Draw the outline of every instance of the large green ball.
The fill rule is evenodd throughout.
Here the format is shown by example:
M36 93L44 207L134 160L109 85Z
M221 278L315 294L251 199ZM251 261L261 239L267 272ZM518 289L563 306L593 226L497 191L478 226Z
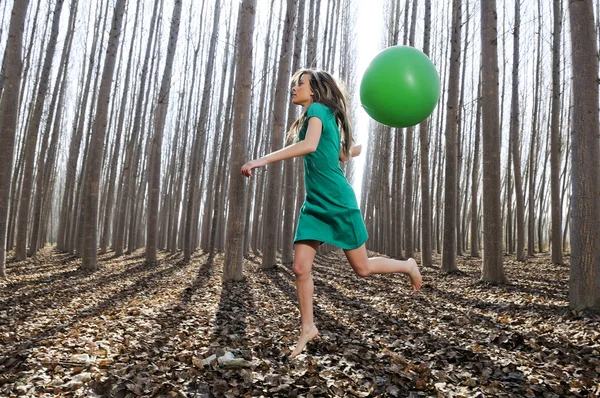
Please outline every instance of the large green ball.
M407 46L394 46L381 51L371 62L366 70L361 82L360 91L361 103L367 114L380 123L392 127L400 128L413 126L426 119L433 111L440 96L440 81L439 74L429 58L420 50Z

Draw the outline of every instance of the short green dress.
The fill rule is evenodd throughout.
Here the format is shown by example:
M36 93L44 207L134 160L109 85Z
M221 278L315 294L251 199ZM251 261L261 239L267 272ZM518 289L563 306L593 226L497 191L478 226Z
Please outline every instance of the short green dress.
M329 243L345 250L350 250L358 248L369 238L357 201L354 191L345 176L339 164L340 142L340 132L334 115L328 107L320 103L312 103L307 110L306 120L299 133L299 141L304 140L307 132L308 120L312 117L316 117L321 120L323 127L321 136L316 151L303 156L304 164L304 178L306 190L306 198L300 212L294 243L306 240L315 240L324 243Z

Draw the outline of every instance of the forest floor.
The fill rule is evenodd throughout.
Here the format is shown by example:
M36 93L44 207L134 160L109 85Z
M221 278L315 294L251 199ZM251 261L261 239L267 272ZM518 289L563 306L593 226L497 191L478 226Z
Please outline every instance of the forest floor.
M553 266L548 255L541 255L520 264L505 256L505 268L510 285L479 284L481 259L458 257L460 273L447 275L436 268L423 268L424 286L420 292L411 291L407 276L389 275L360 278L354 274L340 251L318 256L314 269L315 291L315 319L320 334L297 359L288 359L297 338L299 322L293 273L289 264L266 271L260 270L260 257L245 260L245 281L223 285L221 281L223 257L218 255L211 266L205 254L199 254L186 264L177 256L161 253L158 265L146 266L142 251L116 259L111 252L102 256L99 272L82 273L79 259L45 247L34 259L7 264L8 279L0 282L0 396L108 396L121 397L154 396L180 397L297 396L399 397L408 396L524 396L597 396L600 392L600 317L573 312L568 307L568 266Z

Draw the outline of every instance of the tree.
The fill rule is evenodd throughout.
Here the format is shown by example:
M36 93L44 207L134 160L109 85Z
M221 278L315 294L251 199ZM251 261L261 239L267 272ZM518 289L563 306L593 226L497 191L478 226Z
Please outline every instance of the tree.
M520 143L519 136L519 90L518 86L519 82L519 41L520 19L520 0L515 0L515 17L513 55L512 87L511 110L510 124L511 150L514 170L516 201L517 229L517 238L516 257L518 261L525 261L525 231L524 208L524 198L521 169ZM510 202L506 205L510 206Z
M76 18L78 9L78 0L73 0L70 13L67 33L55 84L49 108L49 116L46 121L46 125L38 154L34 202L33 221L30 246L27 256L33 256L43 244L40 231L43 230L42 219L43 203L48 195L46 191L51 188L45 182L48 178L48 174L51 170L50 163L53 163L51 152L56 153L57 138L58 128L53 129L53 133L52 142L50 142L53 123L53 113L55 122L60 122L62 113L62 100L67 81L68 65L71 54L72 39L74 34Z
M276 89L274 99L273 124L270 153L282 148L284 140L284 130L286 126L287 112L286 104L289 99L289 81L293 50L294 30L294 23L296 18L297 0L287 0L287 7L283 35L281 39L281 48ZM267 196L264 207L265 211L263 227L264 239L262 247L262 268L270 268L276 264L277 241L281 209L282 173L282 163L278 162L267 166Z
M135 197L134 190L135 173L138 167L134 167L137 163L134 154L136 145L138 138L142 116L142 110L147 79L151 51L159 5L159 0L155 0L153 12L150 24L144 59L139 80L140 85L133 118L133 125L127 146L124 160L123 171L121 177L124 193L122 202L117 204L117 208L115 211L115 217L117 220L116 227L113 233L113 247L117 256L123 255L125 237L126 215L134 211L133 198Z
M562 264L562 210L560 194L560 172L561 152L560 117L561 112L560 107L561 90L560 83L560 57L561 51L560 46L562 23L562 11L561 0L553 0L554 25L553 30L552 80L551 143L551 206L552 228L552 262L555 264Z
M452 29L450 63L448 82L447 114L446 123L446 166L444 216L444 222L442 266L442 272L453 272L457 270L456 258L457 248L456 232L457 180L457 139L458 93L460 63L461 31L461 0L453 0L452 17Z
M188 174L188 188L184 229L183 245L184 253L184 260L189 261L195 248L194 232L198 226L199 213L196 213L195 206L198 192L197 181L199 177L200 157L200 152L205 145L207 125L208 121L211 101L211 91L214 72L215 57L211 55L215 53L218 36L221 11L221 5L220 0L215 2L215 7L213 17L213 28L210 42L206 68L206 77L203 89L199 115L197 125L196 134L193 139L191 159Z
M86 176L84 180L84 193L83 197L85 201L84 226L83 232L84 242L82 269L87 270L98 270L97 255L98 204L99 184L102 160L104 152L104 142L107 124L108 108L120 36L123 17L127 0L117 0L115 7L101 81L96 108L96 114L92 130L91 143L86 166Z
M15 256L19 261L25 260L27 256L27 236L30 211L30 206L33 183L33 174L35 159L35 154L44 105L49 84L51 68L57 41L61 11L64 0L57 0L54 8L52 25L50 37L46 50L40 81L39 89L31 119L26 133L27 137L23 154L25 161L24 178L21 193L17 225L17 238Z
M157 104L155 112L154 136L151 142L148 179L148 215L147 230L146 261L151 264L156 262L158 223L157 219L159 206L160 183L161 169L160 165L161 159L164 128L168 108L173 64L178 38L182 4L182 0L175 0L171 25L166 61L160 89L157 100Z
M569 18L571 29L573 98L571 139L572 157L572 196L571 207L572 211L569 302L571 307L579 310L588 309L600 312L600 229L597 224L600 219L600 172L600 142L598 138L599 124L598 99L598 63L592 0L570 1L569 6Z
M475 141L473 153L473 161L471 193L472 200L471 203L471 254L472 257L480 257L479 246L479 216L478 212L479 190L480 152L481 128L481 73L479 73L479 78L476 105L476 112Z
M236 85L233 109L234 114L233 139L231 151L229 176L230 196L229 200L230 208L227 224L226 246L223 277L224 282L242 280L243 276L242 264L243 260L243 249L242 244L245 231L245 214L247 193L245 180L240 174L240 170L246 157L247 151L247 130L249 123L253 60L253 39L255 24L256 0L243 0L241 4L238 18L237 41L238 46L236 56Z
M483 158L483 200L486 205L483 222L483 240L484 254L482 272L482 280L487 282L500 283L508 282L504 274L502 252L502 227L500 197L501 193L500 174L500 147L499 105L498 86L497 21L496 0L481 0L481 7L482 75L482 86L483 144L482 148Z
M24 23L30 0L14 1L10 21L6 49L6 65L3 75L3 89L1 93L0 108L0 146L4 154L0 158L0 278L5 278L7 224L8 216L10 186L13 167L13 162L15 143L21 80L22 67L21 50L23 39Z
M430 155L429 118L426 118L419 126L420 159L421 173L421 199L422 205L421 209L422 227L422 251L421 261L424 266L432 266L432 253L431 232L432 220L430 184L429 153ZM426 55L430 55L431 19L431 0L425 0L425 17L424 28L423 51Z

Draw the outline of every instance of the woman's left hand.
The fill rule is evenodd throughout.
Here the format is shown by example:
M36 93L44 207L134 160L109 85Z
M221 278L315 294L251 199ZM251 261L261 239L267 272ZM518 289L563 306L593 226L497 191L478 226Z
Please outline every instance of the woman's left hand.
M248 162L242 166L241 173L242 175L248 177L252 176L252 169L263 166L262 161L261 163L260 159L256 159L249 162Z

